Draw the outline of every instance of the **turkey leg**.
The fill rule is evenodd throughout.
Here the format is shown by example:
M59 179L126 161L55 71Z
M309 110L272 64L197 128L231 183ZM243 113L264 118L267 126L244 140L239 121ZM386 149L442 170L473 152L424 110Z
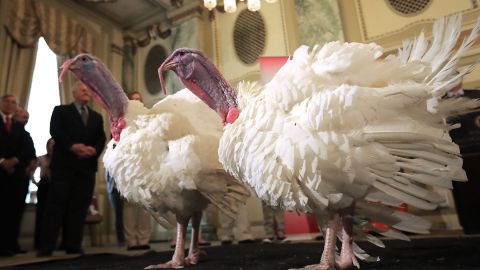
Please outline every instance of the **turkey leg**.
M340 258L336 265L337 269L348 269L353 265L359 269L360 266L354 254L352 249L352 245L353 239L352 240L353 230L353 219L351 215L347 215L342 217L342 245L341 249Z
M182 217L176 216L177 222L177 228L176 245L175 250L173 256L171 260L165 263L161 264L147 266L147 267L143 269L162 269L183 268L185 265L185 256L184 249L186 230L189 220L189 218Z
M185 259L186 264L190 265L195 264L197 264L199 260L201 255L206 255L206 252L203 251L199 249L199 245L198 245L200 237L200 224L202 216L202 211L197 211L199 212L194 212L192 216L192 232L190 245L189 252L188 256Z
M335 261L336 237L338 229L341 223L341 218L339 214L333 214L328 221L325 235L325 239L324 248L321 259L320 264L309 265L304 267L296 270L335 270Z

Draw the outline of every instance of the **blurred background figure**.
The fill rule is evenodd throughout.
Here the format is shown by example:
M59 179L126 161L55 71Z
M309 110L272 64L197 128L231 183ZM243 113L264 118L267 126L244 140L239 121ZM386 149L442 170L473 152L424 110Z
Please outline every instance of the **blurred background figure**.
M150 214L141 206L124 200L123 209L123 214L124 234L127 246L127 250L146 250L150 249L149 243L150 239L151 229L150 218ZM143 103L142 95L137 91L133 91L128 94L128 98L131 100L137 100Z
M131 100L137 100L143 103L143 98L140 92L136 91L133 91L128 94L128 98Z
M47 195L48 191L49 183L51 179L50 163L53 152L53 148L55 144L54 138L50 138L46 144L47 154L38 157L38 165L40 168L40 180L36 184L38 188L36 196L37 196L36 213L35 219L34 242L34 248L37 249L40 247L40 238L41 226L45 209Z
M276 240L281 241L285 240L285 236L284 229L285 231L284 212L282 209L274 209L262 202L262 206L264 221L264 228L266 233L266 237L263 241L264 243L268 243Z
M232 244L235 239L240 244L255 243L255 239L253 236L248 218L246 205L239 205L238 215L237 219L232 219L226 216L220 211L218 212L219 222L219 227L217 231L217 235L222 245L228 245Z
M19 247L18 240L22 216L25 208L25 198L28 191L28 184L31 173L30 164L35 162L35 152L31 138L29 133L25 131L24 126L28 119L28 114L22 109L18 109L16 96L9 94L5 94L0 101L0 117L1 115L0 127L0 211L5 218L0 223L0 256L12 256L16 254L25 252Z
M30 180L33 179L33 174L37 166L37 159L33 141L29 132L25 131L25 126L28 122L29 118L29 113L24 109L17 106L13 116L13 121L20 124L22 127L22 151L21 155L24 162L20 162L19 175L20 178L15 189L16 195L15 207L16 211L15 220L16 224L14 234L16 240L15 249L15 253L25 253L26 251L20 248L18 241L22 222L23 215L25 211L26 203L26 196L28 196Z
M454 118L454 122L458 122L461 124L460 128L454 129L450 131L450 135L455 143L459 145L463 160L463 167L467 173L468 182L453 182L453 192L452 192L458 219L465 234L480 234L480 215L477 214L480 207L480 170L477 168L480 161L480 113L477 111L462 116L458 119ZM480 99L480 91L472 89L464 90L462 81L458 84L447 93L448 97L457 96L461 96L465 98L476 99Z
M116 238L119 246L123 246L125 243L124 227L123 218L123 213L124 201L116 187L114 179L107 170L105 172L105 178L107 186L108 197L113 210L114 210L115 219L114 223L115 223Z

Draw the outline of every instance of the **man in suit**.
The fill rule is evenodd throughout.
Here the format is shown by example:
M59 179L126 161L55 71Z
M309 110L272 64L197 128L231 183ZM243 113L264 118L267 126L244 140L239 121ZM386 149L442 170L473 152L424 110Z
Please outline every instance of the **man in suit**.
M106 138L103 128L103 121L101 115L89 108L87 104L91 99L91 93L87 86L81 83L76 83L73 89L74 103L67 105L56 106L53 111L50 124L50 134L55 141L55 145L50 166L51 170L51 179L42 226L42 239L37 256L50 256L55 247L60 227L63 225L63 242L67 254L74 254L83 253L81 246L83 235L83 229L88 208L92 199L95 183L95 174L97 170L98 158L104 147Z
M123 230L125 238L127 245L127 250L146 250L150 249L149 243L150 239L151 230L150 221L150 215L142 206L132 202L124 201L123 206ZM142 95L137 91L128 93L128 98L131 100L137 100L143 103Z
M15 95L7 94L1 97L0 106L0 190L0 212L2 215L2 222L0 222L0 256L11 256L20 251L17 241L20 220L25 198L21 201L20 196L23 189L23 181L27 176L26 168L32 158L31 149L27 144L26 137L26 132L23 125L12 118L17 108L17 100Z
M18 243L18 239L20 235L22 220L26 205L25 201L29 190L30 180L37 166L36 152L34 147L34 143L29 132L25 131L25 126L28 122L29 118L29 113L21 107L17 106L17 107L13 115L13 123L22 125L23 129L22 154L21 175L20 173L14 189L17 194L15 204L15 214L16 222L14 234L16 241L15 249L16 253L25 253L26 251L21 249Z

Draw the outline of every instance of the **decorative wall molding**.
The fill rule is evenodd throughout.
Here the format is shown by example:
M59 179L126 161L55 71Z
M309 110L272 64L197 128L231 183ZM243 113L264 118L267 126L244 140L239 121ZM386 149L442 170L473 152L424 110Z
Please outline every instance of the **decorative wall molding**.
M415 16L423 12L424 11L432 4L433 0L384 0L387 4L391 11L399 15L400 16L404 16L408 17Z
M383 33L379 35L370 35L367 28L366 17L364 10L365 7L362 6L362 0L353 0L356 1L356 8L359 19L360 26L362 37L365 42L375 42L383 40L388 38L399 34L404 33L410 29L415 29L419 26L423 27L430 26L434 22L435 18L425 19L421 19L417 20L397 29ZM471 13L478 13L478 5L477 0L472 0L469 8L461 11L464 15ZM434 1L432 1L425 9L431 6ZM456 14L456 11L451 13L445 16ZM466 22L464 19L464 25ZM428 27L424 28L428 30Z
M133 54L136 54L137 47L145 47L149 45L153 41L157 39L165 39L170 36L172 32L170 28L165 28L160 24L154 24L149 26L144 30L144 34L139 37L135 37L131 35L127 34L123 37L125 43L132 46Z
M123 57L123 47L112 43L111 46L111 52L121 56Z

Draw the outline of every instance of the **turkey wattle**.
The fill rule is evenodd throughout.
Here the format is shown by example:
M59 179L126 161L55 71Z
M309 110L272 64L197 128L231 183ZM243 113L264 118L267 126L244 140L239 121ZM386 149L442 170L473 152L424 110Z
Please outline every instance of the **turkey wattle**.
M428 42L422 32L413 42L405 42L397 55L384 56L381 46L374 44L332 42L310 49L302 45L264 88L253 83L241 83L235 91L209 60L199 51L184 48L176 50L161 66L161 70L171 69L180 77L187 87L221 116L225 125L219 148L219 160L227 171L256 191L257 196L269 205L316 214L325 235L325 247L319 264L306 267L306 269L345 269L353 265L360 267L356 258L371 261L379 260L368 255L351 240L353 235L366 239L377 246L384 246L379 239L363 231L364 226L382 235L407 240L407 236L400 232L428 233L430 223L409 213L399 212L377 204L373 205L368 201L377 201L391 206L405 202L421 209L433 210L445 200L427 187L452 187L452 180L467 181L458 145L452 142L448 131L458 126L446 123L445 118L477 110L480 101L461 98L446 98L446 93L455 86L473 66L458 72L455 66L458 60L477 39L480 25L476 24L471 33L460 46L456 46L461 30L461 16L455 16L447 19L441 18L434 23L432 41ZM370 225L369 220L377 220L396 229L381 230ZM338 235L342 243L339 259L335 259L335 242Z

